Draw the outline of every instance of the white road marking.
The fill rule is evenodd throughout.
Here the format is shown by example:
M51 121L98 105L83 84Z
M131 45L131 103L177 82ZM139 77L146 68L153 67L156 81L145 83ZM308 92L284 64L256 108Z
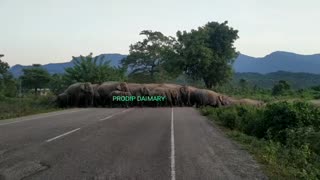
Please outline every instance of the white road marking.
M103 121L109 119L113 117L113 115L111 115L109 116L104 118L99 120L99 121Z
M173 109L172 107L171 116L171 180L175 180L176 179L175 174L176 176L175 167L175 149L174 134L174 122L173 113Z
M99 120L99 121L103 121L109 119L118 114L120 114L128 111L132 109L127 109L122 111L121 111L113 114L104 118Z
M60 135L50 139L46 140L46 142L50 142L62 137L68 135L81 129L82 128L78 128L73 130Z
M84 109L80 110L71 111L63 112L58 112L50 114L46 116L41 116L27 119L23 120L19 120L12 122L4 123L0 124L0 126L2 126L12 124L23 122L34 120L44 118L50 117L54 116L67 114L71 113L78 112L86 110L87 109Z

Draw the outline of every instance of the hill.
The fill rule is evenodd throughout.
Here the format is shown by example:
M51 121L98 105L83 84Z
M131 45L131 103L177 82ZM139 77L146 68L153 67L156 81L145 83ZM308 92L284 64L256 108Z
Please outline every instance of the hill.
M309 73L320 74L320 54L308 55L302 55L289 52L277 51L266 56L261 58L257 58L249 56L242 54L239 55L234 64L234 68L236 72L252 72L265 74L268 73L280 71L297 72L302 72Z
M250 72L264 74L281 71L304 73L320 74L320 54L310 55L301 55L289 52L277 51L266 56L261 58L257 58L242 54L240 54L233 65L235 72L243 73L244 72ZM73 66L73 61L62 63L53 63L42 65L48 72L52 74L56 73L60 74L63 73L65 68ZM110 61L111 66L119 66L121 59L126 58L126 55L118 54L102 54L98 56L103 61L111 60ZM14 65L10 70L15 77L19 77L22 73L22 69L25 68L32 67L30 66Z
M237 84L241 78L247 80L250 85L257 85L258 87L271 89L274 85L276 83L280 80L285 80L289 82L293 89L300 89L320 85L320 74L302 73L295 73L291 72L277 71L279 72L274 72L265 74L253 73L235 73L233 79L233 84Z

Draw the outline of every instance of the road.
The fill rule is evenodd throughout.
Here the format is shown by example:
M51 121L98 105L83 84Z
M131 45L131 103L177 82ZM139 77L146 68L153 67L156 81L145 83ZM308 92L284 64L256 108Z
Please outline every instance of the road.
M0 121L0 179L17 180L15 179L34 180L102 180L109 179L116 180L120 179L149 180L179 180L236 179L266 179L259 166L247 152L226 137L215 125L211 123L194 108L131 108L127 109L115 108L110 109L104 108L88 108L86 109L73 109L7 120Z

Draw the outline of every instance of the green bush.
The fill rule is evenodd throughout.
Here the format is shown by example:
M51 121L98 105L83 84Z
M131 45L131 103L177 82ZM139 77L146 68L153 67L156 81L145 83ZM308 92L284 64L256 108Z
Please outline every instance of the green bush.
M40 97L32 96L27 96L29 97L17 98L1 98L0 96L0 120L5 119L17 117L27 115L44 112L52 111L57 109L57 108L53 102L55 98L53 97L55 96L38 96Z
M320 113L319 109L315 107L308 103L302 102L296 102L292 103L284 102L278 102L280 103L275 103L267 105L263 115L264 121L264 130L271 139L279 141L285 144L288 137L287 133L288 129L295 129L295 128L311 126L317 130L319 130L319 125Z
M303 102L279 102L270 104L264 107L235 106L220 108L206 108L202 109L203 114L218 122L222 125L232 130L228 133L233 138L245 145L256 157L256 158L267 166L267 170L271 179L320 179L320 124L320 110L309 103Z
M232 109L229 111L221 111L218 115L219 118L223 125L228 128L233 129L238 129L239 125L239 119L236 109Z

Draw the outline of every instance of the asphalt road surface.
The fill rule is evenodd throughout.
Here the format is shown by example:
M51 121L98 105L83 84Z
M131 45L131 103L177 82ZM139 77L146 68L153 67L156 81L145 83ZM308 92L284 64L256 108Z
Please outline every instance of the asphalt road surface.
M29 180L33 179L38 180L118 180L126 179L141 180L183 180L246 179L266 179L259 166L247 152L226 137L215 125L208 122L205 117L201 116L197 110L192 108L137 108L121 109L89 108L87 109L74 109L14 119L0 121L0 179L16 180L20 179Z

